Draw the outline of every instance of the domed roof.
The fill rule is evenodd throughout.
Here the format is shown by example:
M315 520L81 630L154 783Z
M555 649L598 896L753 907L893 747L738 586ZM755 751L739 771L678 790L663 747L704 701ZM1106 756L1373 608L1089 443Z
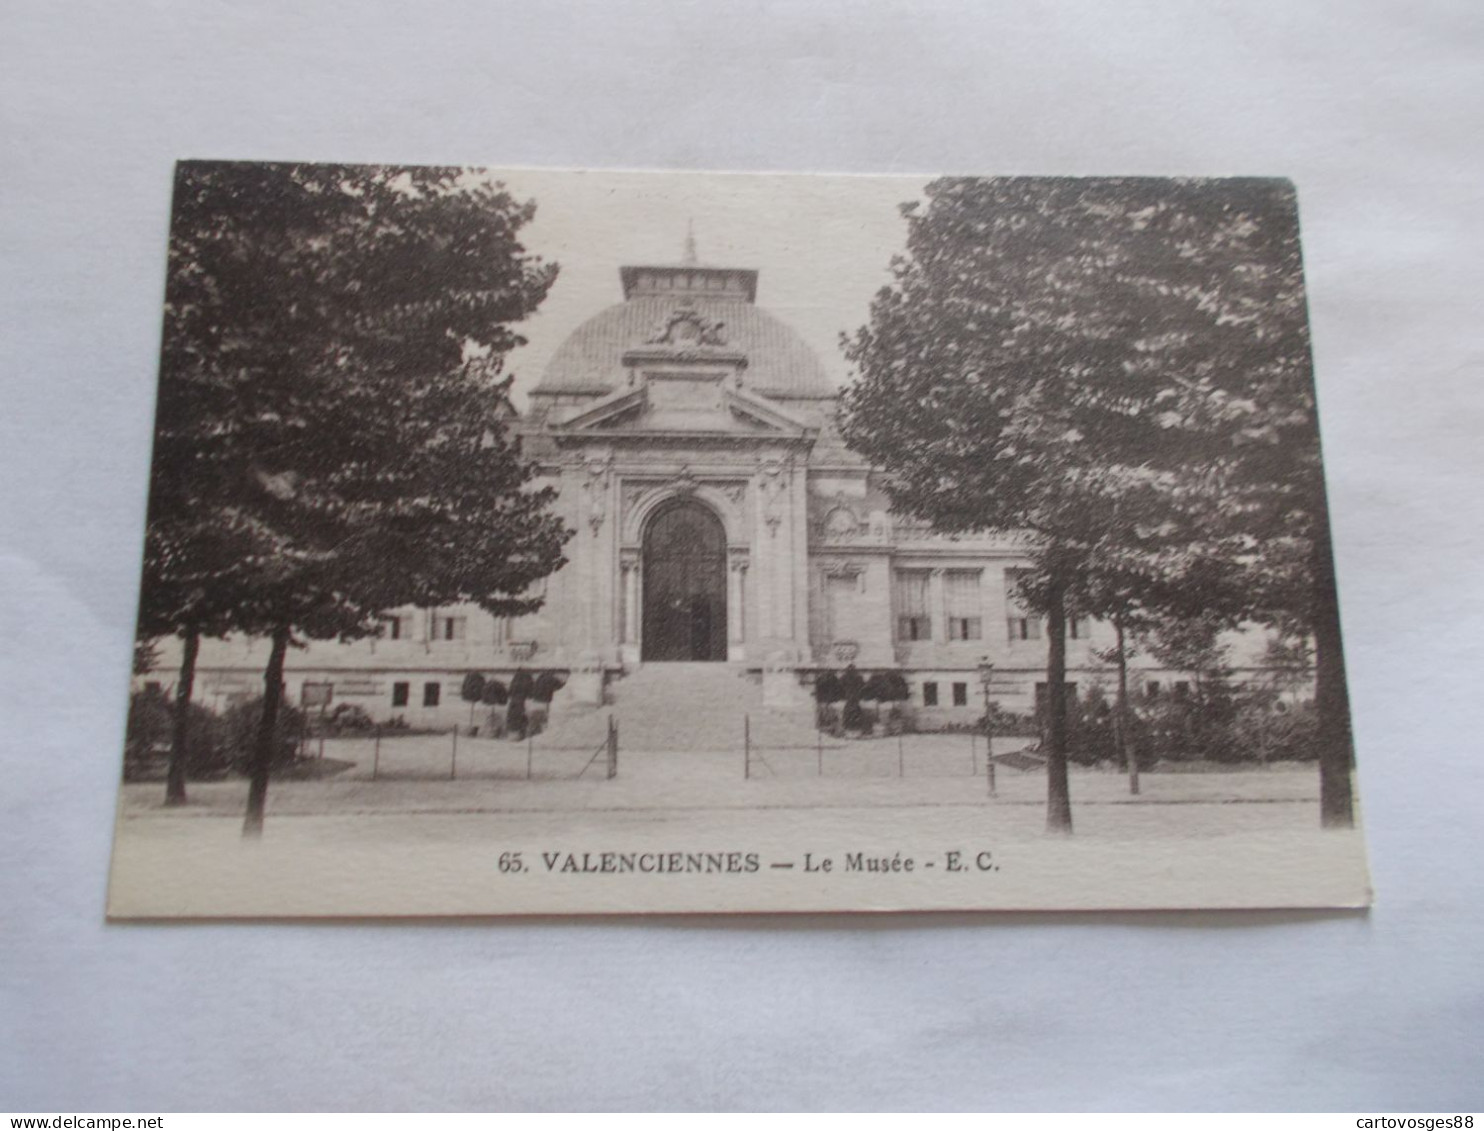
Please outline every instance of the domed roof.
M604 394L621 387L625 375L624 353L643 348L682 311L697 310L711 323L720 323L718 348L729 354L744 354L748 362L741 376L744 389L772 398L827 398L838 394L815 353L788 325L750 302L750 286L742 285L739 293L713 294L663 288L665 276L696 268L623 268L627 300L607 308L580 325L555 352L533 394ZM704 274L721 274L721 269L699 268ZM659 290L642 285L655 278ZM654 273L634 276L635 271Z

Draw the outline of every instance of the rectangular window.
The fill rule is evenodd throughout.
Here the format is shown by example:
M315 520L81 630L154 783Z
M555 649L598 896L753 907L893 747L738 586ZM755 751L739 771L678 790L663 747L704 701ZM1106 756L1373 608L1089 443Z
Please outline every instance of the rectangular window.
M1156 697L1160 694L1161 686L1159 681L1151 680L1146 683L1146 695L1150 698Z
M982 640L982 615L980 588L981 571L956 571L945 572L945 597L948 621L948 640L954 641Z
M1021 641L1040 640L1042 635L1040 618L1023 616L1012 616L1009 621L1009 638L1013 641Z
M423 701L423 707L438 707L440 702L441 686L438 682L428 682L424 684Z
M1035 687L1035 703L1037 714L1044 713L1046 707L1048 684L1044 682L1036 682ZM1077 684L1071 681L1064 683L1065 693L1069 705L1075 702L1077 694Z
M401 681L392 683L392 707L404 707L408 705L410 697L410 682Z
M895 574L895 600L897 616L897 639L904 641L931 640L931 620L929 612L929 573L924 570L902 570Z
M1041 618L1028 609L1018 591L1018 584L1027 571L1015 569L1005 571L1006 601L1008 613L1008 636L1010 641L1023 641L1040 640L1043 634Z
M414 619L412 615L406 614L396 614L382 618L383 624L383 638L390 640L411 640L414 635Z
M1184 699L1189 697L1191 689L1191 684L1187 681L1175 681L1172 686L1174 696L1179 699Z
M967 682L954 682L952 685L952 697L953 705L958 707L967 706L968 701L967 694Z
M333 684L328 682L321 682L305 681L301 688L301 708L323 708L330 705L333 699Z
M467 618L461 615L434 614L432 621L432 638L437 641L459 641L465 638Z
M1073 640L1083 640L1090 639L1090 621L1086 618L1070 618L1068 622L1068 637Z
M931 681L922 684L923 701L923 705L927 707L934 707L938 705L938 683Z

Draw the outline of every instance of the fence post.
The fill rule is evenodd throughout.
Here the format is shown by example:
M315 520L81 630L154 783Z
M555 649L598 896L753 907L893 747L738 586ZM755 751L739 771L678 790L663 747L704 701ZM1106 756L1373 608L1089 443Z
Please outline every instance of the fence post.
M817 776L823 777L823 768L822 763L823 759L822 738L822 731L816 728L817 748Z
M378 723L375 728L375 735L373 755L373 765L371 777L373 781L377 780L379 768L379 757L381 741L381 727Z
M318 741L318 758L323 760L324 754L324 748L325 738L323 734L320 734Z
M450 780L456 780L457 739L458 735L457 726L455 725L452 730L451 764L450 771Z
M744 713L744 779L750 779L750 715Z
M971 751L971 777L977 776L977 736L974 731L969 732Z
M899 763L899 778L904 778L904 756L902 735L900 733L897 735L898 741Z
M527 738L527 764L526 781L532 780L533 772L533 737L528 731Z
M608 780L615 778L617 773L618 733L617 725L611 713L608 718L608 732L607 749L608 753L607 776Z

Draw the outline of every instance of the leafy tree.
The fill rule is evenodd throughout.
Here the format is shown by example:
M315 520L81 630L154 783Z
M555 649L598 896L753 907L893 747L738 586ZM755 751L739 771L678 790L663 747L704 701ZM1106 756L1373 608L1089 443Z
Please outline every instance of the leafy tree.
M534 680L528 669L521 667L513 673L508 693L508 704L506 718L507 731L520 739L525 739L529 726L529 718L527 703L534 689Z
M531 583L559 567L566 530L547 511L552 493L528 488L532 472L506 434L500 409L510 389L502 359L521 340L512 327L537 309L556 271L525 253L517 236L535 210L486 180L458 169L191 162L177 169L149 527L171 568L154 577L148 551L140 624L191 633L249 632L271 640L244 834L260 833L288 648L297 639L355 638L379 632L379 614L398 606L473 603L501 617L532 611L540 602L521 596Z
M565 685L565 681L556 671L544 670L534 678L531 690L531 697L534 701L545 704L550 704L556 693Z
M907 204L907 251L893 263L894 280L873 301L870 323L843 343L857 374L843 401L846 440L889 473L884 482L896 510L931 521L941 532L998 531L1022 534L1034 567L1020 584L1027 602L1046 616L1048 830L1071 831L1067 782L1066 617L1114 606L1177 609L1199 602L1232 620L1306 616L1305 594L1330 594L1318 457L1291 188L1279 181L944 179L926 186L927 205Z
M145 676L154 671L159 662L159 649L157 640L149 638L136 638L133 651L132 674L136 676Z
M203 434L215 426L208 420L186 422L175 417L177 406L165 404L170 389L166 367L162 365L136 637L136 668L144 657L153 667L157 640L174 635L182 640L181 662L176 677L165 804L178 805L186 803L186 781L193 756L191 745L200 722L193 708L195 672L201 637L226 635L235 625L231 604L242 593L238 587L245 566L266 549L261 538L235 509L214 504L202 494L200 482L189 472Z
M460 690L461 699L470 704L470 728L474 726L474 714L476 706L482 701L485 688L485 677L479 672L468 672L463 678Z
M861 700L865 695L866 681L852 662L846 668L840 676L840 687L843 704L841 722L845 730L865 730L870 723L861 706Z

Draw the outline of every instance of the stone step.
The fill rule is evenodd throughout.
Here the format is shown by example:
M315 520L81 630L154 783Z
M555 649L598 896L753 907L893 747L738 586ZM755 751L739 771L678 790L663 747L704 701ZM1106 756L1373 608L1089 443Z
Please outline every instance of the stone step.
M762 708L760 686L744 667L717 663L650 663L639 668L612 684L612 704L580 712L566 711L538 741L550 745L598 744L606 733L607 717L611 714L619 725L621 751L685 751L740 755L749 732L753 746L811 746L817 739L808 712L782 713Z

